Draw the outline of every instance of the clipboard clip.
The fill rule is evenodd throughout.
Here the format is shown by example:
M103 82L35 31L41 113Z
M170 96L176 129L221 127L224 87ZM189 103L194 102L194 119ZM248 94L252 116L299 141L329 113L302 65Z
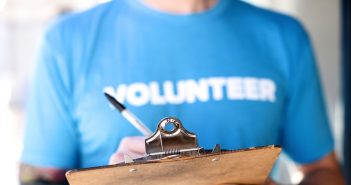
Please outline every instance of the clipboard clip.
M185 154L192 155L199 152L202 148L198 146L197 138L195 134L186 130L179 119L172 117L166 117L160 121L158 125L155 133L145 140L146 153L151 156L170 155ZM166 126L170 124L173 128L167 131Z
M158 124L157 129L151 136L145 139L146 157L138 158L133 160L129 156L125 156L125 163L137 162L154 161L166 159L171 159L183 157L193 157L201 155L210 153L215 154L221 154L221 149L219 144L216 145L213 150L204 150L201 146L199 148L196 134L189 131L184 128L180 120L174 117L166 117L161 120ZM166 128L169 124L173 128L171 129Z

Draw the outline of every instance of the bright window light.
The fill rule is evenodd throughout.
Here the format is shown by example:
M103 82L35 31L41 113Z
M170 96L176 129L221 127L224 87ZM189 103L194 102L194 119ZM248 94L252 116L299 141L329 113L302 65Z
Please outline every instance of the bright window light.
M7 0L0 0L0 11L1 13L4 9L7 2Z

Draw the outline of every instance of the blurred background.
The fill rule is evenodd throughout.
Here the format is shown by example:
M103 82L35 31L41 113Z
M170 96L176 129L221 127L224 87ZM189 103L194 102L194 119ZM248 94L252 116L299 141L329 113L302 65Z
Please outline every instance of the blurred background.
M21 142L24 124L23 120L26 101L28 90L28 86L42 34L47 24L56 17L66 12L77 11L81 11L100 3L107 2L105 0L0 0L0 148L0 173L2 184L13 185L17 185L18 163L22 146ZM315 49L327 102L329 116L335 140L339 159L343 161L342 149L344 128L344 106L342 95L342 41L342 1L335 0L245 0L248 2L263 7L288 14L298 18L303 23L310 34ZM281 172L276 178L283 183L296 182L301 178L301 174L295 171L295 165L283 156L278 167Z

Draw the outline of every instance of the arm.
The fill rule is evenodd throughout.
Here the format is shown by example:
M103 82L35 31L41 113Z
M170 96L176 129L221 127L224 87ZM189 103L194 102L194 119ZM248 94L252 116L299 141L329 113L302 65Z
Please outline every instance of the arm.
M22 163L20 166L19 178L20 182L21 185L68 185L68 183L65 177L65 170L52 168L45 168L37 167L30 165Z
M334 148L334 143L327 114L317 66L313 52L312 46L310 42L307 34L299 23L295 21L287 21L284 30L285 34L286 48L289 54L289 75L287 83L286 113L281 133L283 150L297 163L306 165L301 166L301 170L304 174L304 178L300 185L311 184L321 185L326 184L344 184L340 172L338 165L333 152Z
M338 185L344 185L345 183L341 174L340 168L336 159L335 154L334 152L328 155L322 159L314 163L301 166L301 169L305 176L303 180L300 184L301 185L327 185L331 184Z
M65 178L65 170L59 169L71 169L79 167L79 149L76 122L72 112L73 103L72 86L71 84L72 78L69 72L72 68L69 64L73 62L66 57L66 51L62 49L64 47L61 27L58 23L51 26L47 33L43 36L42 45L32 81L26 108L25 131L23 141L23 149L21 157L21 161L19 177L22 185L67 184Z

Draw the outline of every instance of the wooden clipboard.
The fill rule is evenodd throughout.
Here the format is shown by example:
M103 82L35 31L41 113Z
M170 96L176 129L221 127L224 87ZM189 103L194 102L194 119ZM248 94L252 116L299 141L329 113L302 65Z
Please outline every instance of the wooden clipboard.
M170 185L221 185L219 184L256 185L263 184L269 174L276 159L281 151L281 147L272 146L235 151L227 151L220 154L191 157L182 159L170 160L155 162L115 165L77 170L67 171L66 176L71 185L117 185L121 184L126 185L161 185L165 184Z
M244 185L258 185L264 183L281 151L281 147L272 145L263 147L258 147L239 150L221 150L218 144L212 151L204 150L197 146L197 142L196 135L186 130L178 119L169 117L162 120L159 124L158 128L154 134L145 140L146 151L149 156L130 162L121 164L90 168L67 171L66 176L70 185L165 185L219 185L223 184ZM171 131L164 131L165 122L174 124L175 129Z

